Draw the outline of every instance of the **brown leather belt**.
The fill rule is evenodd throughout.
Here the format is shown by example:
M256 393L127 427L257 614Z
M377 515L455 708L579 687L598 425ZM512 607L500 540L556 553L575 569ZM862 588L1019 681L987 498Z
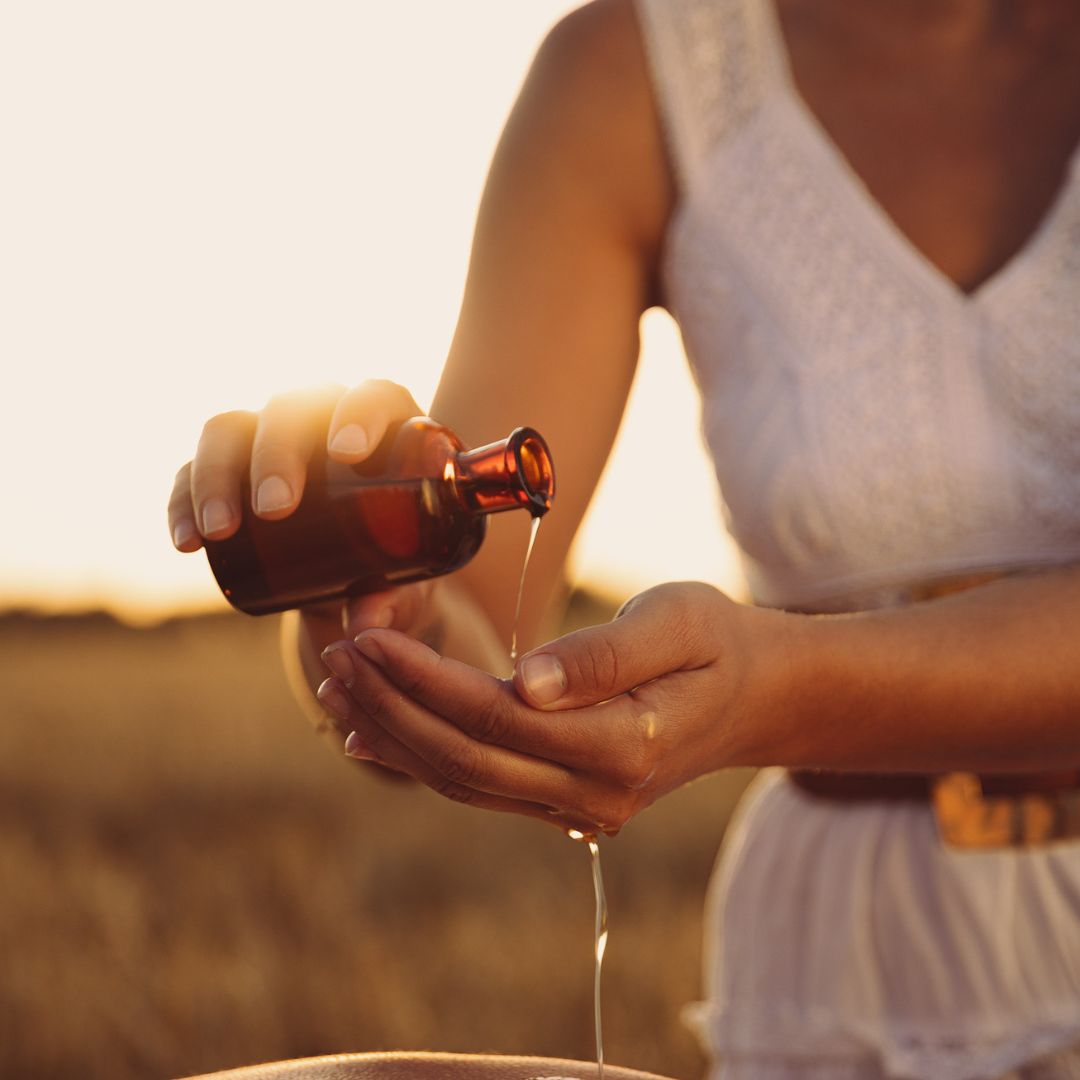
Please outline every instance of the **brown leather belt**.
M801 789L819 798L847 803L879 801L918 801L932 804L942 838L951 845L963 848L986 848L1027 845L1080 838L1080 768L1030 774L992 774L953 773L937 776L913 774L844 773L803 770L790 771L791 780Z
M927 775L830 772L802 770L791 770L789 774L793 782L804 791L821 798L847 802L855 802L881 800L892 801L903 800L928 801L932 792L932 778Z

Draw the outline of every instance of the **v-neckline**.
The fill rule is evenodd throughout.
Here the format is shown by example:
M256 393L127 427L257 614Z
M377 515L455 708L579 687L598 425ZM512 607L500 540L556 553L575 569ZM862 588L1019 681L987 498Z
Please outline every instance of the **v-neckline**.
M767 9L767 36L778 92L791 107L804 132L832 163L844 187L850 190L852 201L867 215L900 258L906 261L931 285L963 305L974 306L1015 278L1034 257L1054 228L1068 199L1074 174L1080 166L1080 141L1075 145L1067 158L1058 187L1044 208L1035 226L1005 260L972 288L966 289L937 264L906 233L876 196L804 96L796 80L790 52L784 33L777 0L761 0Z

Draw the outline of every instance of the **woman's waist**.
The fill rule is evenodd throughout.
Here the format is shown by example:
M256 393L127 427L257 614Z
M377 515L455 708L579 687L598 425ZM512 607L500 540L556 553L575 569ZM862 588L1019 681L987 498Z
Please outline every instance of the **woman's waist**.
M901 802L925 804L932 808L941 841L954 848L986 850L1080 841L1080 768L1066 768L1029 773L990 774L958 772L937 775L839 772L808 770L790 770L789 779L810 797L837 805Z

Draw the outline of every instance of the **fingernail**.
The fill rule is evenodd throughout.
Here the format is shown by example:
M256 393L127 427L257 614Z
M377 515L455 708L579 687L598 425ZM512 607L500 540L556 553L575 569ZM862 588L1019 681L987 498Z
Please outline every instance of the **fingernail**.
M382 667L385 663L385 654L379 645L369 636L365 634L361 634L355 640L357 649L368 659L373 663Z
M172 538L175 547L181 549L197 535L197 530L193 522L186 519L178 522L173 531Z
M329 647L322 652L321 656L324 662L333 673L344 680L351 679L354 674L354 670L352 662L344 648L339 647Z
M367 760L372 761L376 760L376 756L366 747L357 732L353 731L349 735L346 740L344 749L346 755L359 760Z
M363 427L355 423L350 423L341 428L329 443L329 451L346 455L358 455L363 453L367 450L369 443L368 437Z
M293 495L290 485L282 478L278 476L271 476L264 479L257 489L255 510L260 514L284 509L292 505Z
M336 715L343 719L348 718L350 711L350 705L348 697L334 684L327 680L322 683L317 690L316 695L320 703Z
M202 518L203 534L209 536L222 531L231 524L233 516L229 503L224 498L212 498L202 508Z
M522 682L530 697L539 704L552 704L564 695L567 685L566 676L563 667L556 657L546 654L525 657L519 666L519 670Z

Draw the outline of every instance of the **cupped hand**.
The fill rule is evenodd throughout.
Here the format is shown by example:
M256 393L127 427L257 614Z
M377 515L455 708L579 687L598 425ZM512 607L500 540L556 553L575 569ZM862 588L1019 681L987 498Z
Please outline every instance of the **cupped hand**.
M774 704L784 653L769 644L784 615L736 604L714 588L698 583L674 583L653 588L629 601L611 623L574 632L530 652L518 661L512 680L502 680L446 657L393 630L367 629L353 641L336 641L323 655L333 675L324 685L324 701L353 732L345 748L352 756L380 762L412 776L454 801L533 816L567 829L614 834L655 799L697 777L728 765L747 763L756 736L755 719Z

